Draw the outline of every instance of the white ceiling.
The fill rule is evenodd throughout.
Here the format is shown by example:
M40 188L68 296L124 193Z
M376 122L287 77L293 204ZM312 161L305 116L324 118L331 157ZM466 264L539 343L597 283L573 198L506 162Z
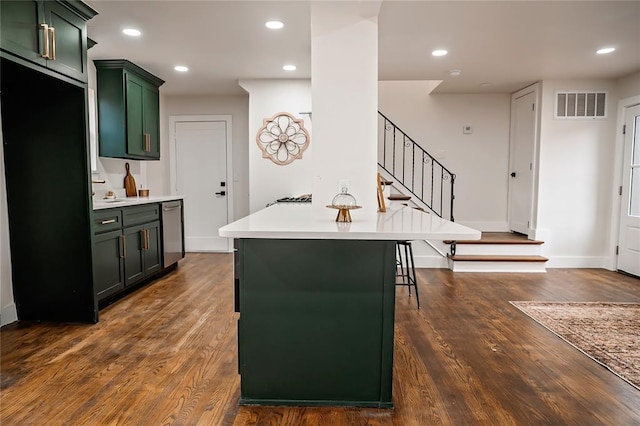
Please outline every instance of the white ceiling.
M409 1L383 0L379 15L379 80L444 80L435 92L455 93L513 92L537 80L575 78L618 78L640 71L640 1ZM88 23L88 33L98 44L89 51L89 59L128 59L165 80L162 93L176 95L229 94L245 93L237 84L238 79L287 78L311 78L310 3L306 1L89 1L89 4L100 13ZM285 22L284 29L277 31L267 30L263 23L273 18ZM123 35L121 29L134 26L143 32L142 37L133 39ZM618 49L611 55L595 55L595 49L612 45ZM449 50L449 55L437 58L429 53L438 47ZM190 72L183 74L172 70L177 63L189 66ZM284 63L293 63L299 68L292 73L281 70ZM462 70L459 77L451 77L448 72L454 69Z

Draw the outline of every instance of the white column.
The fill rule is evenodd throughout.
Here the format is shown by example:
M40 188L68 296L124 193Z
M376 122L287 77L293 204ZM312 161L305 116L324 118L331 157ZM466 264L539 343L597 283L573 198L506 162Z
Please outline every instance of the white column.
M352 212L352 217L355 222L359 216L374 214L377 210L376 186L377 158L378 42L378 31L377 18L380 2L361 1L357 2L311 2L312 106L313 132L311 143L315 152L312 163L313 179L313 210L315 215L324 219L336 215L336 211L325 208L339 190L339 181L349 181L349 191L364 209Z

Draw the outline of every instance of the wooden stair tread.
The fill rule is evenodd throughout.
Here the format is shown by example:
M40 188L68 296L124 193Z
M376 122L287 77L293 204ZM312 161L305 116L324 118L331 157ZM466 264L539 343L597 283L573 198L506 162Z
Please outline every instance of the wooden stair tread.
M526 244L539 245L544 243L543 241L529 240L525 235L511 232L482 232L480 240L457 240L456 243L459 244L503 244L507 245L512 244ZM451 244L454 240L444 240L444 244Z
M390 200L410 200L412 196L408 196L400 194L393 194L386 197Z
M495 239L486 240L480 239L482 240L455 240L456 244L467 244L488 245L492 244L496 245L500 244L511 245L519 244L540 245L545 243L543 241L523 239L522 240L510 239L503 239L505 240ZM454 240L445 240L444 243L447 244L451 244Z
M448 258L454 261L489 261L512 262L545 262L549 260L543 256L531 255L458 255L450 256L452 255L447 255Z

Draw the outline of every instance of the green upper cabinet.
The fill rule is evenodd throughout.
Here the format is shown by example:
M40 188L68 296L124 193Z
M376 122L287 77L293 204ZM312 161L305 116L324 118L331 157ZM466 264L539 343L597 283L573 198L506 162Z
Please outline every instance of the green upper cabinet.
M156 160L160 158L159 126L159 87L165 82L136 65L126 60L95 60L97 80L98 118L99 132L99 156L143 160Z
M36 65L45 67L49 69L82 82L87 82L87 42L86 21L96 15L96 12L83 2L77 1L35 1L31 0L15 1L1 0L0 5L0 14L1 18L0 33L1 37L0 48L5 52Z

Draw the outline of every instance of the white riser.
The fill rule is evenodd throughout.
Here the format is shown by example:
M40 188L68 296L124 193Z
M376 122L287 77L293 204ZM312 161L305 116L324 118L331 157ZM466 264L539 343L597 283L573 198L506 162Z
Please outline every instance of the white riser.
M535 255L541 255L541 244L457 244L456 249L456 254L459 255ZM447 248L447 252L449 252L449 248Z
M485 261L455 261L449 260L449 269L455 272L490 272L533 273L546 273L545 262L507 262Z

